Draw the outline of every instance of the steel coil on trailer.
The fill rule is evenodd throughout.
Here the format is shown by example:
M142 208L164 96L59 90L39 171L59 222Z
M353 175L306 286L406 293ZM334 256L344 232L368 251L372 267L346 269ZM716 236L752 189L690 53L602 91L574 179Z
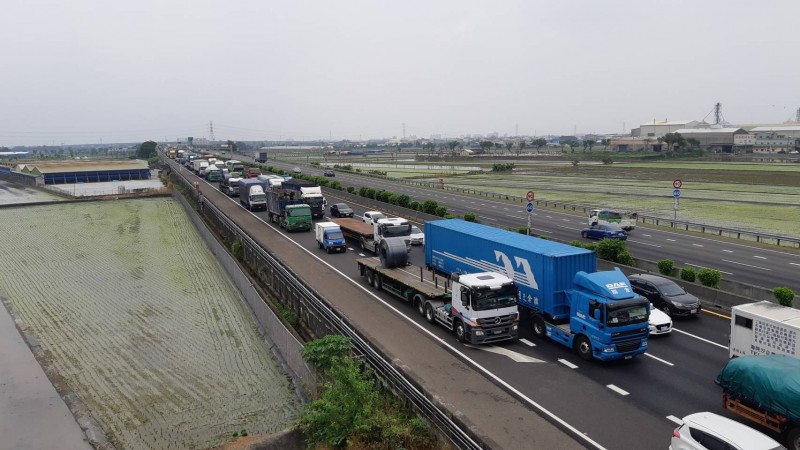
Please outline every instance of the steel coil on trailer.
M378 252L383 268L393 268L406 266L408 262L408 253L405 241L405 239L401 237L397 237L393 238L386 238L381 241Z

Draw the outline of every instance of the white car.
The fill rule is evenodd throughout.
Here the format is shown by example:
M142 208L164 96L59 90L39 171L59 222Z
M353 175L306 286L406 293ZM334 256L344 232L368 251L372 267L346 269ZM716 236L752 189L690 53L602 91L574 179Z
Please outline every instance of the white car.
M651 302L651 309L649 319L649 329L650 335L669 334L672 330L672 321L671 317L662 311L654 307Z
M373 225L376 221L380 219L387 218L385 214L379 211L365 211L362 216L362 221L371 225Z
M710 412L700 412L684 417L681 425L674 430L672 436L670 450L711 450L715 449L736 450L787 450L783 446L771 438L756 430L738 422Z
M425 236L423 231L419 227L412 225L411 230L411 235L409 236L411 245L424 245L425 241Z

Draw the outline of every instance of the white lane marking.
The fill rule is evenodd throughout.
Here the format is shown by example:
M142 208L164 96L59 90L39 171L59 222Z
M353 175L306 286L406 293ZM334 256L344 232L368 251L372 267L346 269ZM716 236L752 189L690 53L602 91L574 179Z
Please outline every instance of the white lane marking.
M519 341L526 345L530 346L531 347L535 347L536 345L536 344L523 338L520 338Z
M555 225L560 228L572 230L577 231L582 231L579 229L577 229L573 227L562 225Z
M535 228L531 228L531 230L534 230L547 233L551 233L551 234L554 232L547 230L546 230Z
M610 385L605 386L612 390L624 396L626 396L630 394L626 391L612 384L608 384Z
M759 259L765 260L768 258L761 256L755 255L752 257Z
M670 366L674 366L674 364L669 362L665 360L654 356L649 354L650 353L644 353L644 355L661 362Z
M800 266L800 264L796 263L792 263L790 262L789 264L797 266Z
M483 220L487 220L496 221L499 220L494 218L488 217L482 217L479 219Z
M733 251L731 250L724 249L721 251L728 253L733 253Z
M686 262L683 264L690 266L700 268L706 268L706 266L698 265ZM733 273L722 271L719 272L727 275L733 275Z
M673 331L683 334L702 341L719 347L723 349L728 350L728 348L726 345L722 345L704 338L695 335L675 328L673 328Z
M559 362L568 367L572 369L574 369L578 368L578 366L566 360L562 359L558 359L558 363Z
M666 240L672 242L676 242L676 240L674 239L666 238Z
M566 222L570 222L570 220L568 219L563 219L562 217L562 221Z
M642 236L647 237L651 237L651 235L647 234L642 234Z
M722 259L722 261L734 264L745 266L747 267L760 269L762 270L771 271L772 269L762 267L733 261Z
M510 209L508 208L502 208L507 211Z
M698 247L703 247L705 246L701 244L697 244L693 243L692 245Z
M544 361L515 352L506 348L493 346L485 346L487 345L480 346L468 344L463 344L467 347L501 355L506 356L516 362L531 363L543 363Z
M547 218L553 218L549 215L544 216Z
M680 426L680 425L684 425L683 424L682 420L672 415L666 416L666 418L671 421Z
M652 244L640 241L630 240L629 241L629 242L633 242L641 245L645 245L654 247L661 248L662 246L656 244Z
M348 247L348 250L351 251L355 251L354 248Z

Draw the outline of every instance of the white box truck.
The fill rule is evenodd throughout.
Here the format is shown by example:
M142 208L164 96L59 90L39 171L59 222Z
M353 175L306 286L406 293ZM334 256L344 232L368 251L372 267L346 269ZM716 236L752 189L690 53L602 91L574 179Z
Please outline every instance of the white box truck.
M331 222L317 222L315 225L315 235L318 248L326 250L327 253L336 252L346 252L346 242L341 229L338 224Z
M729 358L748 355L761 355L782 354L800 358L798 343L800 336L800 310L767 301L739 305L732 307L729 352Z

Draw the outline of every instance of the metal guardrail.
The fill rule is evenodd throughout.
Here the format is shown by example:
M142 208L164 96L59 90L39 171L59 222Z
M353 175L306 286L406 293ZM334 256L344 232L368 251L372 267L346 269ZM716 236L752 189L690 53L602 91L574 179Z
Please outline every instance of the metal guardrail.
M800 238L715 226L687 221L676 220L667 218L638 214L638 222L651 224L690 231L694 231L739 239L749 239L757 242L770 243L780 246L787 245L800 248ZM524 204L528 202L525 197L449 186L443 186L438 183L413 180L391 179L398 182L433 189L442 189L449 191ZM581 211L585 214L594 208L570 203L536 199L534 202L536 206L554 207L574 211Z
M346 319L318 293L301 279L297 277L285 266L257 243L232 221L209 202L205 202L203 206L237 232L248 245L258 250L271 271L278 273L293 286L295 293L303 297L306 305L312 308L316 317L324 320L329 328L344 336L349 338L354 348L364 361L368 363L379 377L394 390L402 393L418 412L424 416L459 449L472 449L479 450L484 447L466 431L451 419L447 411L441 409L367 342L357 331L348 325ZM192 185L185 178L181 177L188 187Z

